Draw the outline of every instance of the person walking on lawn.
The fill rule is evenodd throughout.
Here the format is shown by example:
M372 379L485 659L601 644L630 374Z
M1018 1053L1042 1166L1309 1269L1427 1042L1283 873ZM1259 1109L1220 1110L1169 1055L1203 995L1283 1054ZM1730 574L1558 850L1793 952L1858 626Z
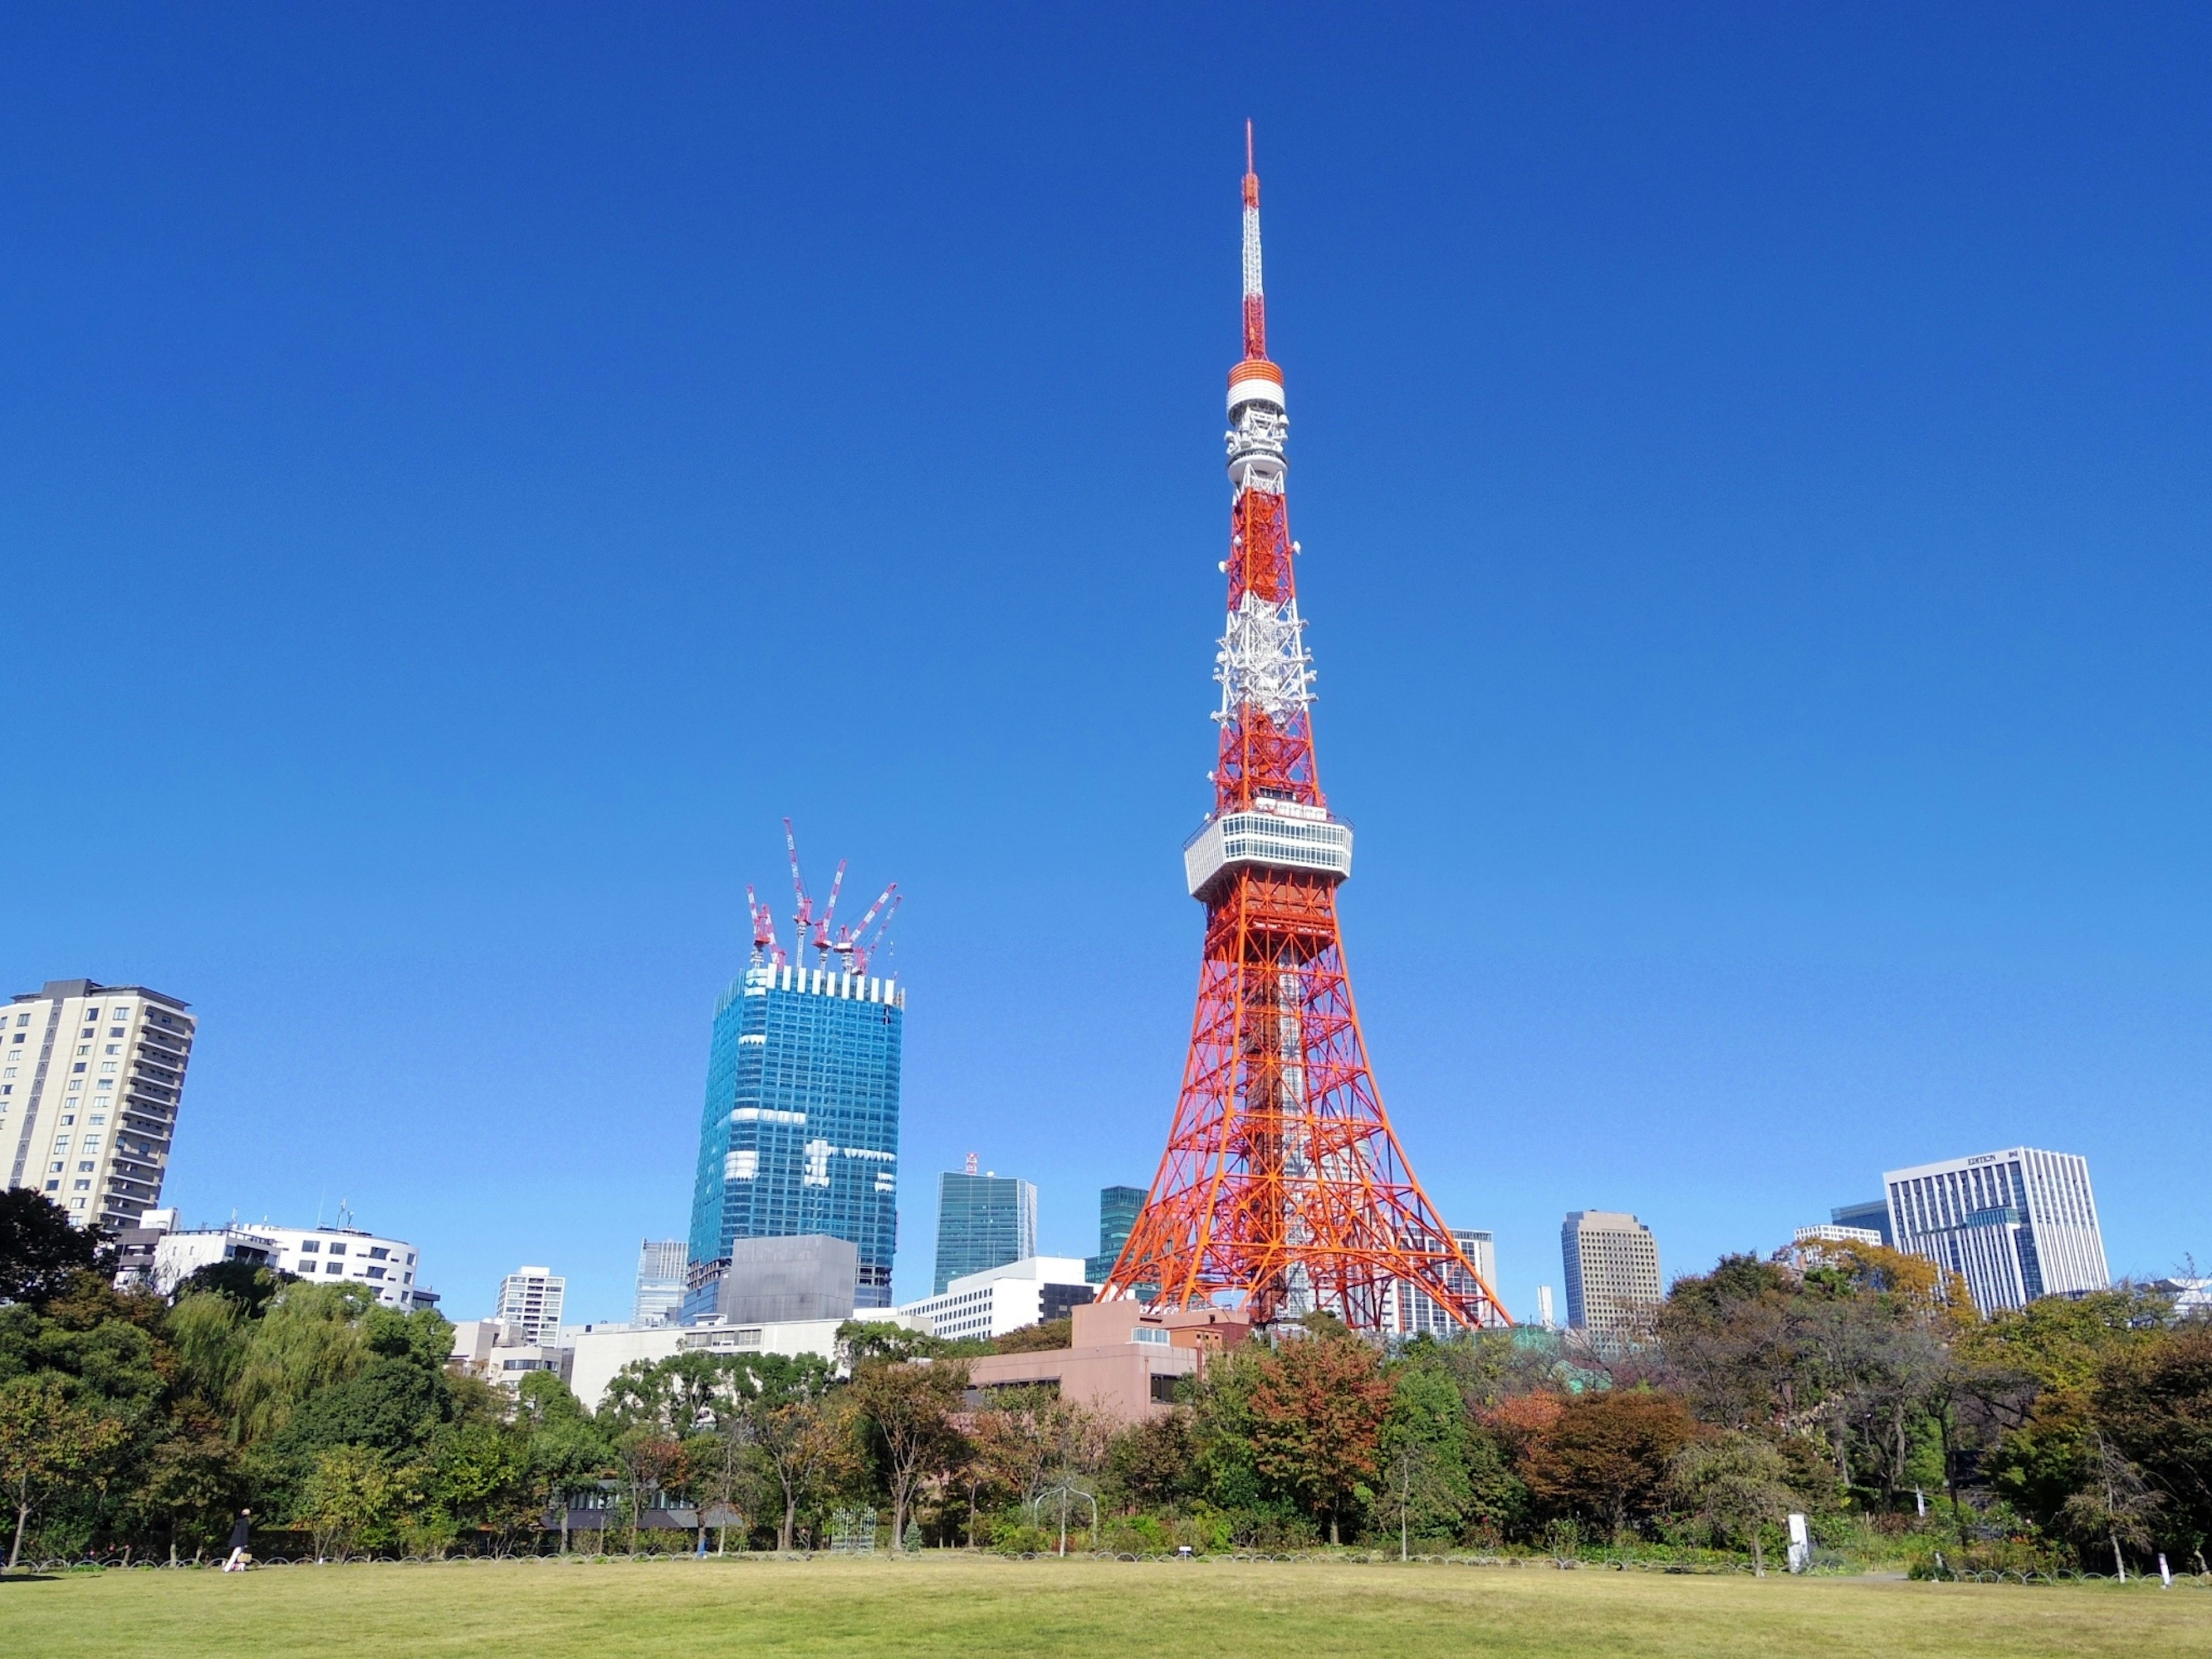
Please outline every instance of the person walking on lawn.
M230 1539L230 1553L222 1570L226 1572L244 1571L250 1563L249 1544L251 1509L247 1508L240 1510L234 1522Z

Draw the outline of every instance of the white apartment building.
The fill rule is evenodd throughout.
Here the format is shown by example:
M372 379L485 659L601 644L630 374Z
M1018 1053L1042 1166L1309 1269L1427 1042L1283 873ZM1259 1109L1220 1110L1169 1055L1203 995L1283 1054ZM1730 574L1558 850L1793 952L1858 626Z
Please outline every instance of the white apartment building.
M1083 1259L1033 1256L951 1279L945 1291L892 1310L896 1317L939 1338L953 1340L994 1338L1040 1322L1063 1316L1072 1306L1091 1300L1095 1289L1086 1285Z
M2110 1280L2086 1159L2080 1156L2019 1147L1889 1171L1884 1178L1893 1235L1898 1249L1921 1255L1961 1275L1978 1309L1985 1316L2047 1296L2107 1289Z
M608 1385L624 1367L638 1360L659 1361L684 1352L702 1352L720 1354L775 1354L793 1358L808 1353L835 1361L839 1358L836 1334L843 1321L823 1320L744 1325L644 1326L632 1323L589 1324L568 1328L558 1334L558 1342L572 1354L567 1376L573 1393L587 1409L597 1411L604 1401ZM884 1310L873 1316L885 1322L902 1322Z
M417 1252L412 1244L349 1228L297 1229L262 1221L197 1230L181 1228L177 1210L148 1211L136 1224L152 1235L150 1287L167 1297L198 1267L226 1260L246 1260L319 1283L352 1282L370 1290L380 1304L407 1312L435 1305L438 1294L416 1282Z
M68 1212L72 1222L120 1231L158 1205L196 1026L185 1003L143 987L111 987L82 979L48 981L39 992L16 994L0 1016L0 1166L7 1171L6 1185L39 1190Z
M1570 1328L1587 1331L1601 1346L1632 1340L1643 1334L1662 1296L1656 1238L1650 1229L1632 1213L1592 1211L1570 1212L1562 1225L1562 1246Z
M672 1323L680 1310L687 1289L688 1241L682 1239L660 1241L641 1240L636 1278L632 1322L642 1326Z
M568 1382L574 1351L555 1342L529 1342L520 1330L499 1320L477 1320L456 1322L449 1364L512 1390L518 1389L522 1378L533 1371L551 1371Z
M1449 1336L1459 1329L1458 1322L1418 1285L1401 1279L1386 1307L1386 1315L1395 1322L1390 1328L1402 1334ZM1494 1233L1489 1230L1456 1229L1449 1230L1461 1252L1494 1294L1498 1284ZM1454 1262L1444 1269L1448 1287L1470 1304L1480 1299L1480 1288L1464 1270Z
M538 1343L553 1336L560 1327L565 1296L565 1278L551 1274L549 1267L525 1265L502 1279L493 1317L521 1333L526 1341Z

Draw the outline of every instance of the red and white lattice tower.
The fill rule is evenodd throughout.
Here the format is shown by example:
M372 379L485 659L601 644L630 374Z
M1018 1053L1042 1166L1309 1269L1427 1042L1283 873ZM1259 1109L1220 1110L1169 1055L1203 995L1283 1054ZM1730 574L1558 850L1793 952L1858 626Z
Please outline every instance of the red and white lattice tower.
M1392 1130L1370 1073L1346 965L1334 897L1351 868L1352 830L1331 814L1318 781L1310 719L1312 672L1297 603L1285 501L1285 409L1281 371L1267 356L1256 174L1249 161L1243 182L1243 357L1228 377L1228 471L1233 494L1226 625L1217 659L1221 695L1215 807L1184 851L1189 890L1206 906L1205 943L1189 1053L1169 1143L1143 1208L1109 1279L1107 1296L1141 1296L1164 1307L1236 1306L1262 1324L1326 1310L1362 1331L1406 1329L1407 1307L1427 1304L1462 1327L1510 1324L1495 1295L1434 1211Z

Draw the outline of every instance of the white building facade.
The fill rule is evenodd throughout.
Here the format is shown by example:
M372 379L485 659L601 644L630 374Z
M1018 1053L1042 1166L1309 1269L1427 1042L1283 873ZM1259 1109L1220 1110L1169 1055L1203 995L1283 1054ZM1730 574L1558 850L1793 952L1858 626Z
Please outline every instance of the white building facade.
M17 994L0 1015L0 1164L8 1186L37 1190L66 1211L73 1223L121 1231L158 1205L197 1024L185 1003L143 987L108 987L89 980L50 981L39 992Z
M604 1402L608 1386L624 1367L639 1361L654 1362L695 1351L719 1354L772 1354L792 1358L811 1354L835 1362L840 1358L836 1335L843 1321L830 1320L748 1325L646 1326L630 1323L586 1325L568 1328L559 1334L558 1341L572 1353L566 1375L573 1392L586 1407L597 1412Z
M1386 1309L1396 1333L1409 1334L1427 1334L1443 1338L1461 1329L1456 1321L1419 1286L1401 1279ZM1485 1284L1494 1291L1498 1282L1494 1233L1489 1230L1449 1229L1453 1240ZM1447 1286L1470 1304L1481 1301L1481 1288L1455 1262L1443 1268Z
M1068 1308L1091 1300L1094 1288L1085 1283L1084 1259L1032 1256L951 1280L945 1291L892 1310L899 1319L939 1338L952 1340L994 1338L1066 1313Z
M526 1265L502 1279L493 1317L521 1333L525 1340L534 1344L551 1337L560 1328L565 1297L565 1277L553 1275L547 1267Z
M2021 1307L2044 1296L2105 1290L2111 1284L2086 1159L2078 1155L2017 1147L1887 1172L1884 1178L1893 1235L1898 1249L1920 1255L1961 1275L1978 1309L1985 1316L2000 1310Z
M416 1284L417 1252L412 1244L349 1228L293 1229L263 1221L207 1229L183 1229L173 1209L146 1212L137 1225L158 1234L152 1245L151 1288L167 1297L197 1268L223 1261L243 1260L319 1283L351 1282L370 1291L380 1304L404 1312L434 1305L437 1293Z

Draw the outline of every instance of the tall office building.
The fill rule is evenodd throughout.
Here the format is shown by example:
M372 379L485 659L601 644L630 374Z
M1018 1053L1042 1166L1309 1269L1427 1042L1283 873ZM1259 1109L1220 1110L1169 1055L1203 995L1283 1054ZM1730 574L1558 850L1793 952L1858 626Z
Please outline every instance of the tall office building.
M944 1294L950 1281L1036 1255L1037 1188L1030 1182L974 1172L972 1158L967 1172L945 1172L940 1176L938 1234L933 1294Z
M1889 1171L1884 1176L1891 1235L1898 1249L1921 1255L1962 1275L1978 1309L1985 1316L2001 1309L2020 1307L2043 1296L2108 1289L2110 1279L2085 1158L2017 1146L2008 1150Z
M637 1268L633 1323L652 1326L672 1324L684 1297L688 1250L686 1240L653 1241L642 1240Z
M1116 1261L1147 1195L1145 1188L1128 1186L1109 1186L1100 1190L1099 1254L1085 1261L1085 1282L1102 1285Z
M565 1279L550 1273L550 1267L525 1265L502 1279L494 1317L516 1329L527 1345L551 1340L560 1327L565 1295Z
M1569 1212L1561 1228L1569 1327L1585 1330L1603 1345L1632 1339L1644 1332L1662 1295L1656 1240L1650 1230L1630 1213L1593 1211Z
M16 994L5 1012L4 1039L0 1039L0 1152L9 1186L37 1189L66 1210L73 1222L118 1231L133 1226L144 1212L158 1206L197 1022L185 1003L143 987L110 987L79 978L46 982L40 992Z
M857 1307L888 1308L896 1238L896 1174L904 988L892 981L838 969L770 962L750 967L720 998L714 1020L689 1248L690 1292L711 1301L711 1283L738 1239L823 1234L852 1242L859 1252Z

